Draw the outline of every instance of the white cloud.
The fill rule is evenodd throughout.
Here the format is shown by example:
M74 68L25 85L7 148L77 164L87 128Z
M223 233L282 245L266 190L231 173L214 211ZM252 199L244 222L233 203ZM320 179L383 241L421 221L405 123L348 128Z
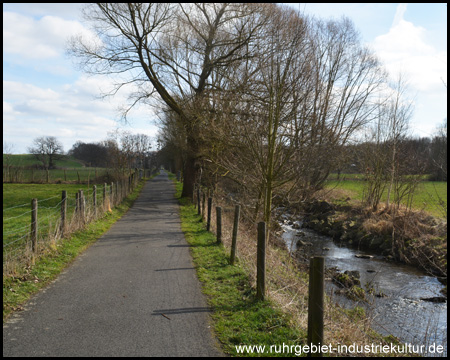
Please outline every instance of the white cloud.
M54 16L44 16L38 20L13 12L3 11L3 53L19 55L28 59L49 59L63 55L67 40L71 35L82 34L88 37L93 37L94 35L77 21L67 20Z
M446 92L442 80L447 78L447 50L438 51L431 41L431 32L424 28L404 19L406 5L400 4L397 8L393 23L388 33L378 36L371 45L385 65L392 77L400 73L405 76L410 90L410 94L414 99L414 114L410 124L411 129L417 136L432 136L436 123L441 123L446 114Z
M391 27L394 27L398 25L401 20L403 20L404 15L407 9L407 4L405 3L400 3L397 7L396 12L393 23Z
M55 100L59 96L58 93L48 88L47 89L41 88L31 84L26 84L18 82L13 81L9 81L3 80L3 90L4 98L14 101L25 99L27 98L39 100Z
M85 140L98 141L106 137L107 132L117 126L114 110L110 104L93 99L90 93L86 93L87 86L80 79L78 87L75 85L58 89L41 88L37 86L13 81L3 81L3 88L4 97L3 110L4 138L9 138L11 142L18 144L18 150L23 152L31 143L33 138L38 136L49 135L58 137L64 143L64 148L68 150L76 140Z
M4 140L15 144L15 151L24 153L35 137L48 135L57 137L63 144L65 150L69 150L77 140L88 142L96 142L106 139L108 132L121 126L117 122L118 117L117 106L126 101L126 92L103 101L98 99L99 89L106 90L111 86L111 79L93 76L92 77L82 76L72 84L67 84L52 88L43 88L35 85L12 81L3 81L3 91L4 95L3 110ZM149 120L153 114L148 107L138 107L130 113L131 124L124 128L134 133L143 133L153 136L157 131L155 126L151 126Z
M79 19L80 15L80 9L85 5L81 3L8 3L4 3L3 6L4 11L13 11L19 13L28 15L34 17L41 17L47 15L57 16L62 18L69 19Z
M442 86L441 77L446 77L447 69L447 52L439 52L433 46L426 42L426 29L398 17L404 13L404 9L399 9L396 14L396 19L393 26L387 34L381 35L376 38L372 45L375 50L391 74L404 73L407 77L411 85L415 90L422 91L429 91L438 90Z

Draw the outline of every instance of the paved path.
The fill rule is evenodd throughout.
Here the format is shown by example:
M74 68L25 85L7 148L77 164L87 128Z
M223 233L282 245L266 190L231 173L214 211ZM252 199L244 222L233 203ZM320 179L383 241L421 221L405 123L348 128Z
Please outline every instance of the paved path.
M174 186L163 173L151 181L147 182L140 196L125 216L112 226L110 230L73 263L54 283L32 298L23 311L12 316L3 328L3 356L221 356L212 334L210 326L209 311L192 263L188 246L181 231L178 204L174 197Z

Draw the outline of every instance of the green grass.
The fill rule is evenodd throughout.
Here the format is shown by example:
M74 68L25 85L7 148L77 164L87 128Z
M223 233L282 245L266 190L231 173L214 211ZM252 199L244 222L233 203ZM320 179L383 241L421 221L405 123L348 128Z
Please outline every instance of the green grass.
M84 182L91 181L96 177L104 176L109 170L105 168L85 167L81 161L67 155L63 155L61 159L55 161L56 169L51 169L48 174L49 182L64 182L62 181L72 182L80 180ZM43 165L40 161L36 159L34 155L28 154L22 155L3 155L3 165L7 164L14 166L8 171L4 166L3 173L4 181L13 182L30 182L47 183L47 170L25 168L35 165Z
M74 182L93 182L95 178L105 175L112 170L109 169L101 168L76 168L54 169L48 171L48 183ZM47 183L47 171L40 169L26 169L21 168L21 169L12 169L8 175L5 168L3 171L3 176L5 181L18 183L21 182Z
M185 198L179 200L181 207L180 211L183 231L187 240L191 247L191 252L197 271L198 278L203 283L203 291L207 296L209 305L214 309L212 316L216 335L222 346L222 350L227 354L234 356L249 356L258 354L238 354L236 347L240 345L264 345L268 348L272 345L284 344L293 345L299 345L306 341L306 335L297 329L291 327L289 317L276 309L270 301L257 301L255 289L251 288L248 276L241 267L229 265L229 257L226 253L223 246L217 244L215 236L211 233L206 231L205 225L192 204ZM181 184L177 182L177 198L181 193ZM272 353L271 356L284 354L276 354Z
M47 285L57 277L63 269L67 267L77 256L85 250L100 237L119 219L127 212L138 196L145 182L141 182L129 196L119 205L113 209L111 213L106 213L102 218L87 225L84 230L73 233L70 237L59 242L56 247L52 249L44 255L36 260L35 265L22 269L22 271L14 276L3 277L3 322L13 311L22 309L22 304L26 302L32 295Z
M447 210L447 182L440 182L422 181L418 186L413 197L412 208L416 210L423 210L430 213L431 215L439 217L445 217L444 209ZM330 189L333 188L345 190L348 193L352 200L361 201L363 200L364 181L350 180L341 181L331 180L327 182L326 188ZM382 202L386 201L387 191L385 191L381 199Z
M31 215L31 199L35 198L38 199L38 221L43 220L43 224L48 224L50 219L53 223L60 217L60 206L62 190L66 190L68 198L68 214L71 215L75 207L75 194L79 189L83 190L85 195L92 203L93 199L93 187L81 184L3 184L3 243L4 245L16 240L30 231ZM103 187L97 185L97 202L101 204L102 198L102 191ZM47 230L46 225L42 225L40 231L42 234Z

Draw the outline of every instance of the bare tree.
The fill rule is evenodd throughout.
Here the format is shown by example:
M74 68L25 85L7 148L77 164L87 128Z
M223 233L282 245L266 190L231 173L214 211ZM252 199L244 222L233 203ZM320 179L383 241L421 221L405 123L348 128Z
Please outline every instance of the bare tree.
M406 84L401 75L399 75L393 89L394 93L387 103L387 121L386 125L388 129L388 136L387 143L390 154L390 177L386 202L386 208L389 208L391 197L391 192L395 184L396 200L399 205L400 199L400 177L401 174L399 158L401 141L406 138L410 118L412 115L412 103L405 98Z
M315 22L311 30L311 40L313 48L313 58L311 62L313 89L308 96L300 110L299 121L296 125L298 129L298 173L301 178L302 186L306 192L312 193L321 187L331 171L339 164L343 148L357 131L376 117L378 105L376 100L386 76L385 72L377 59L371 51L361 45L359 35L350 20L344 18L340 20L321 21Z
M134 134L135 148L136 154L138 161L137 167L142 168L145 170L147 161L146 161L152 148L152 141L151 137L145 134L136 134L135 136Z
M432 175L434 180L443 181L447 181L447 118L440 126L439 126L435 135L432 140L431 149L431 158L432 156L431 167Z
M193 187L200 165L201 144L198 136L208 123L208 116L200 116L208 111L208 98L212 92L221 90L218 84L213 82L213 72L224 71L230 65L247 57L246 46L253 38L259 25L254 9L258 5L244 4L198 4L124 3L104 3L86 7L84 16L93 23L98 40L84 39L80 37L71 39L70 53L80 60L81 67L90 73L110 75L115 74L120 75L121 79L111 93L114 94L122 88L131 85L134 90L130 98L131 103L124 113L125 118L129 109L139 102L155 105L153 95L158 94L161 102L179 116L187 135L187 149L184 176L183 196L192 196Z
M222 136L230 143L229 134L233 134L233 152L222 160L222 165L231 172L230 176L239 177L256 199L254 213L255 218L262 207L262 219L269 225L273 208L273 196L276 189L293 180L295 174L290 159L294 151L294 130L292 126L298 114L298 108L309 87L308 59L309 53L306 21L298 16L295 11L273 5L266 5L264 9L268 19L264 31L264 39L257 44L258 56L251 59L239 69L236 81L240 82L241 93L234 103L237 111L231 112L231 118L226 121L226 133Z
M222 167L221 173L230 177L254 197L254 216L258 218L261 207L263 219L269 223L273 207L273 199L277 195L288 201L294 198L298 201L318 190L340 158L344 146L355 132L374 118L379 105L375 100L383 82L385 73L377 60L369 50L361 46L358 36L351 23L347 20L314 23L306 21L293 11L276 5L266 5L264 9L268 20L261 30L261 40L256 46L258 56L250 58L234 70L235 77L229 80L234 93L222 101L221 113L230 115L222 125L215 128L226 143L225 150L217 160Z
M405 97L407 86L400 74L395 83L393 83L380 100L377 119L373 124L371 137L365 147L364 162L366 169L366 185L364 193L364 201L375 211L379 204L384 191L387 190L385 206L388 210L393 199L397 208L403 198L411 197L416 184L417 177L410 177L413 170L403 165L408 163L404 158L405 152L403 148L406 144L405 140L407 136L409 120L412 114L412 103Z
M32 154L34 154L37 159L42 162L44 168L48 170L54 168L54 161L60 158L63 153L63 147L61 142L57 140L57 138L53 136L47 136L45 137L40 137L33 140L33 146L28 148L28 151Z

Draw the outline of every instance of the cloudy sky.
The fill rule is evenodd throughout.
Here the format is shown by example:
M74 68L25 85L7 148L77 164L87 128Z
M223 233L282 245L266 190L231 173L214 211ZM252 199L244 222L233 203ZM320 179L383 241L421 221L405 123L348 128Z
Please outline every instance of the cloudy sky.
M3 142L13 146L12 153L26 153L34 138L41 136L56 136L63 144L64 150L68 151L76 141L95 142L106 139L108 132L117 128L135 133L142 133L154 136L157 130L156 119L151 110L142 106L129 113L129 125L119 122L118 108L125 103L126 94L120 94L111 99L100 99L101 94L108 91L111 79L83 74L77 70L72 59L65 54L66 42L70 36L81 33L89 35L89 30L83 22L81 14L82 4L39 4L3 4ZM431 136L447 116L447 75L447 9L446 4L290 4L305 14L323 18L339 18L344 15L352 19L361 34L363 42L374 50L392 75L402 72L409 80L410 94L416 108L410 124L412 136Z

